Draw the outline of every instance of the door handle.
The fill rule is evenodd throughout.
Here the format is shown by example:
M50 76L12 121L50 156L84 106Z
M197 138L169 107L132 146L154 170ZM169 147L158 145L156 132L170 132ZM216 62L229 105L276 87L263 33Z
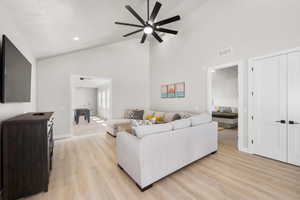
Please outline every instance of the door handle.
M286 124L286 121L284 120L279 120L281 121L276 121L277 123Z
M300 123L293 121L289 121L289 124L293 125L298 124Z

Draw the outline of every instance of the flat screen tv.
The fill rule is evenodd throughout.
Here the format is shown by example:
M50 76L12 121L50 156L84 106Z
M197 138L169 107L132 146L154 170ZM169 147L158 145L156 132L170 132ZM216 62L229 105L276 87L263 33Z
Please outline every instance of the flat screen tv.
M31 64L25 57L5 35L3 35L2 40L1 58L0 73L0 99L1 103L26 102L31 102Z

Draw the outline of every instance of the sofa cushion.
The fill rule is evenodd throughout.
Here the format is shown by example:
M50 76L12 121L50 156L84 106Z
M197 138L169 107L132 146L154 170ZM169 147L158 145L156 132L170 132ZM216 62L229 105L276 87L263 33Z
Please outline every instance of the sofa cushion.
M201 113L203 114L196 115L190 118L192 123L192 126L197 126L203 124L208 123L212 121L212 116L208 113Z
M164 117L164 121L166 122L170 122L181 119L180 115L177 113L167 112L169 113L165 113Z
M186 128L191 127L191 120L189 119L180 119L182 120L177 120L170 123L172 126L174 131L175 130L182 129Z
M161 124L149 125L143 126L133 127L134 133L135 133L137 137L142 138L148 135L151 135L164 132L172 131L173 128L171 124L167 123L165 124Z

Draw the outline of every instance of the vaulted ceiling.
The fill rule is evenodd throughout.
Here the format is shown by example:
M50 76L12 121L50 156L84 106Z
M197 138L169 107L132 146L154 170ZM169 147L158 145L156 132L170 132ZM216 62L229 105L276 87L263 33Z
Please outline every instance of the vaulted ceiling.
M30 45L34 55L38 58L47 57L90 47L103 45L123 40L122 35L136 29L129 27L121 27L114 24L114 21L120 21L137 23L136 19L123 7L128 4L138 11L141 16L146 15L146 0L28 0L24 1L16 0L1 0L1 4L9 10L14 20L20 31ZM173 14L172 10L180 11L184 12L184 8L191 7L192 3L200 2L206 0L159 0L163 5L159 18L165 17L169 14ZM152 7L156 0L150 0ZM74 37L80 37L78 41L73 40ZM140 38L140 34L136 36Z

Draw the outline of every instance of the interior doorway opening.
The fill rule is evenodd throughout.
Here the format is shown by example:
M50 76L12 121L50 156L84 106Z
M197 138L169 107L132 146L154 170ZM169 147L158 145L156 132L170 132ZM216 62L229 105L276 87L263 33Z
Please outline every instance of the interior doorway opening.
M71 101L71 118L72 136L83 136L97 134L105 132L103 124L105 121L111 118L112 108L111 93L112 95L111 79L94 77L83 76L73 75L71 78L71 92L72 96Z
M248 110L247 111L248 105L247 99L248 95L248 76L246 63L239 61L240 62L231 63L223 65L211 67L208 68L208 77L207 81L208 86L207 90L208 96L208 111L212 114L213 121L217 121L219 125L219 136L218 134L219 144L228 146L244 152L248 152L248 136L247 132Z
M233 147L237 149L238 147L238 86L238 66L231 66L231 67L216 69L212 71L212 120L218 122L218 129L219 133L218 135L220 144L227 145Z

